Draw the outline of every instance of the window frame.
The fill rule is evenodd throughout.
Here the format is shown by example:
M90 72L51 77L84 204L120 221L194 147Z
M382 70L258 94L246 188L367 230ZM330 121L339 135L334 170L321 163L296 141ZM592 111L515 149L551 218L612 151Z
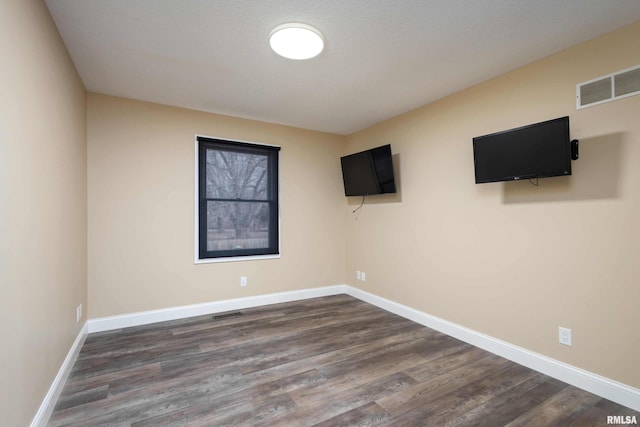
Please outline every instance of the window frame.
M223 138L195 135L195 163L194 250L194 264L280 258L280 229L279 182L279 156L280 146ZM206 197L206 149L217 148L225 151L242 153L267 155L269 164L268 169L268 198L260 201L269 203L269 247L265 248L234 250L212 251L206 251L206 209L207 201L211 199ZM228 201L252 202L248 199L224 199Z

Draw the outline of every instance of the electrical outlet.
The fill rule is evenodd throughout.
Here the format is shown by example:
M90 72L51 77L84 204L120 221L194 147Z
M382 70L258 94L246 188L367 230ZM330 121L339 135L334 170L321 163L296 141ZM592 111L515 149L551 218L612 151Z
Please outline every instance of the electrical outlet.
M76 322L79 322L82 317L82 304L80 304L76 309Z
M357 280L362 280L362 275L361 271L358 270L356 273L356 276Z
M560 327L559 328L559 343L564 345L571 346L572 344L572 334L571 329Z
M366 277L365 272L361 272L361 279L362 281L366 281Z
M241 276L240 279L240 286L244 287L247 286L247 277L245 276Z

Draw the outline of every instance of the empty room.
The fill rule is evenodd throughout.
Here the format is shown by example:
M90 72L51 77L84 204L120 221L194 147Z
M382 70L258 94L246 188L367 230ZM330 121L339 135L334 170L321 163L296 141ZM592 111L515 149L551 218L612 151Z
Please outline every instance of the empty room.
M636 0L445 1L383 0L1 0L0 5L0 309L3 340L0 365L0 412L3 426L575 426L636 425L640 420L640 87L640 3Z

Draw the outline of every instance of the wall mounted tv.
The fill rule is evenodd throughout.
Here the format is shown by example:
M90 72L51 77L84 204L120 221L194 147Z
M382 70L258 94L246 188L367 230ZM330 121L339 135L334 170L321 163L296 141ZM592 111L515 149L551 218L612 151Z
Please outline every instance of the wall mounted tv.
M556 119L482 136L473 138L473 143L475 174L476 184L483 183L571 175L572 145L569 134L569 117L562 117ZM575 141L575 155L577 159L577 141Z
M385 145L364 151L346 156L341 157L341 162L344 186L346 196L363 196L397 192L395 183L391 149L390 145Z

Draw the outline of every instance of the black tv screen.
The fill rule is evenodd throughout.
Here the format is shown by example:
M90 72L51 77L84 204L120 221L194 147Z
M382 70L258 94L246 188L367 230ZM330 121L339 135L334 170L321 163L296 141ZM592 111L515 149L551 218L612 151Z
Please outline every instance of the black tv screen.
M476 184L481 183L571 175L571 146L569 132L569 116L478 137L473 138L473 146Z
M396 193L396 188L395 183L391 149L390 145L385 145L361 152L341 157L341 162L345 193L346 196L362 196L389 193Z

